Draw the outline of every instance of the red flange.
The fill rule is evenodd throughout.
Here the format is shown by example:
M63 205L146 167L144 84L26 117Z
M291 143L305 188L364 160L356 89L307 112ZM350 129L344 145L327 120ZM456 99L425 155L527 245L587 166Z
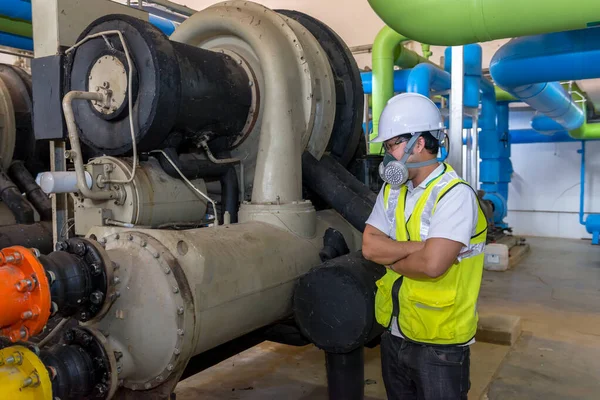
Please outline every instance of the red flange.
M43 266L33 251L21 246L11 246L0 251L0 335L9 337L12 342L23 341L41 332L49 319L51 312L51 300L50 285Z

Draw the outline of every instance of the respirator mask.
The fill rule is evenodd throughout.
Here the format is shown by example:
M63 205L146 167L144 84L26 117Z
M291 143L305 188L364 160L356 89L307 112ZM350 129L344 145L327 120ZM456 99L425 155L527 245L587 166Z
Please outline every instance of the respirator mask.
M404 149L404 153L400 160L398 160L390 153L386 150L383 161L379 166L379 173L382 180L387 183L390 184L393 189L398 189L408 181L409 173L408 169L413 168L418 168L438 163L438 159L434 158L427 161L415 163L407 163L408 158L412 153L417 141L421 135L421 133L414 133Z

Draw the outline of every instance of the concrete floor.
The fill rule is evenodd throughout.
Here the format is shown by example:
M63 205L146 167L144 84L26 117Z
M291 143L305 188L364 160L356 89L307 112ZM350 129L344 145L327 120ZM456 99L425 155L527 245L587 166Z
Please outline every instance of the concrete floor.
M512 348L480 342L472 346L470 399L600 399L600 273L600 247L594 247L587 241L527 238L533 250L528 257L512 270L505 272L485 272L479 303L480 313L518 315L522 318L523 334ZM312 399L327 399L326 379L323 353L312 346L297 348L269 342L264 342L180 383L176 391L178 400L201 399L205 400ZM386 399L380 370L379 349L367 349L365 356L366 399Z

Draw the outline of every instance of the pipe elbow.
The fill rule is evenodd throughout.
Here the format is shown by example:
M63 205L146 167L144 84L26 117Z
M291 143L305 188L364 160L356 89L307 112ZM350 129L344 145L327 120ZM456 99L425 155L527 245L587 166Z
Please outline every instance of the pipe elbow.
M451 83L451 77L449 73L440 69L432 64L420 64L413 68L407 80L407 92L419 93L425 96L429 97L431 90L449 90Z

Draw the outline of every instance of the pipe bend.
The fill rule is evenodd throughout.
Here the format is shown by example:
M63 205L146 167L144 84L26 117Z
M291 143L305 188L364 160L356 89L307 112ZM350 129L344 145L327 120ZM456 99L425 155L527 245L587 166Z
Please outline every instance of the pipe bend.
M420 64L413 68L407 80L407 92L412 92L421 94L425 96L429 97L432 90L437 91L450 89L451 81L451 77L449 73L440 69L434 65L428 64Z

